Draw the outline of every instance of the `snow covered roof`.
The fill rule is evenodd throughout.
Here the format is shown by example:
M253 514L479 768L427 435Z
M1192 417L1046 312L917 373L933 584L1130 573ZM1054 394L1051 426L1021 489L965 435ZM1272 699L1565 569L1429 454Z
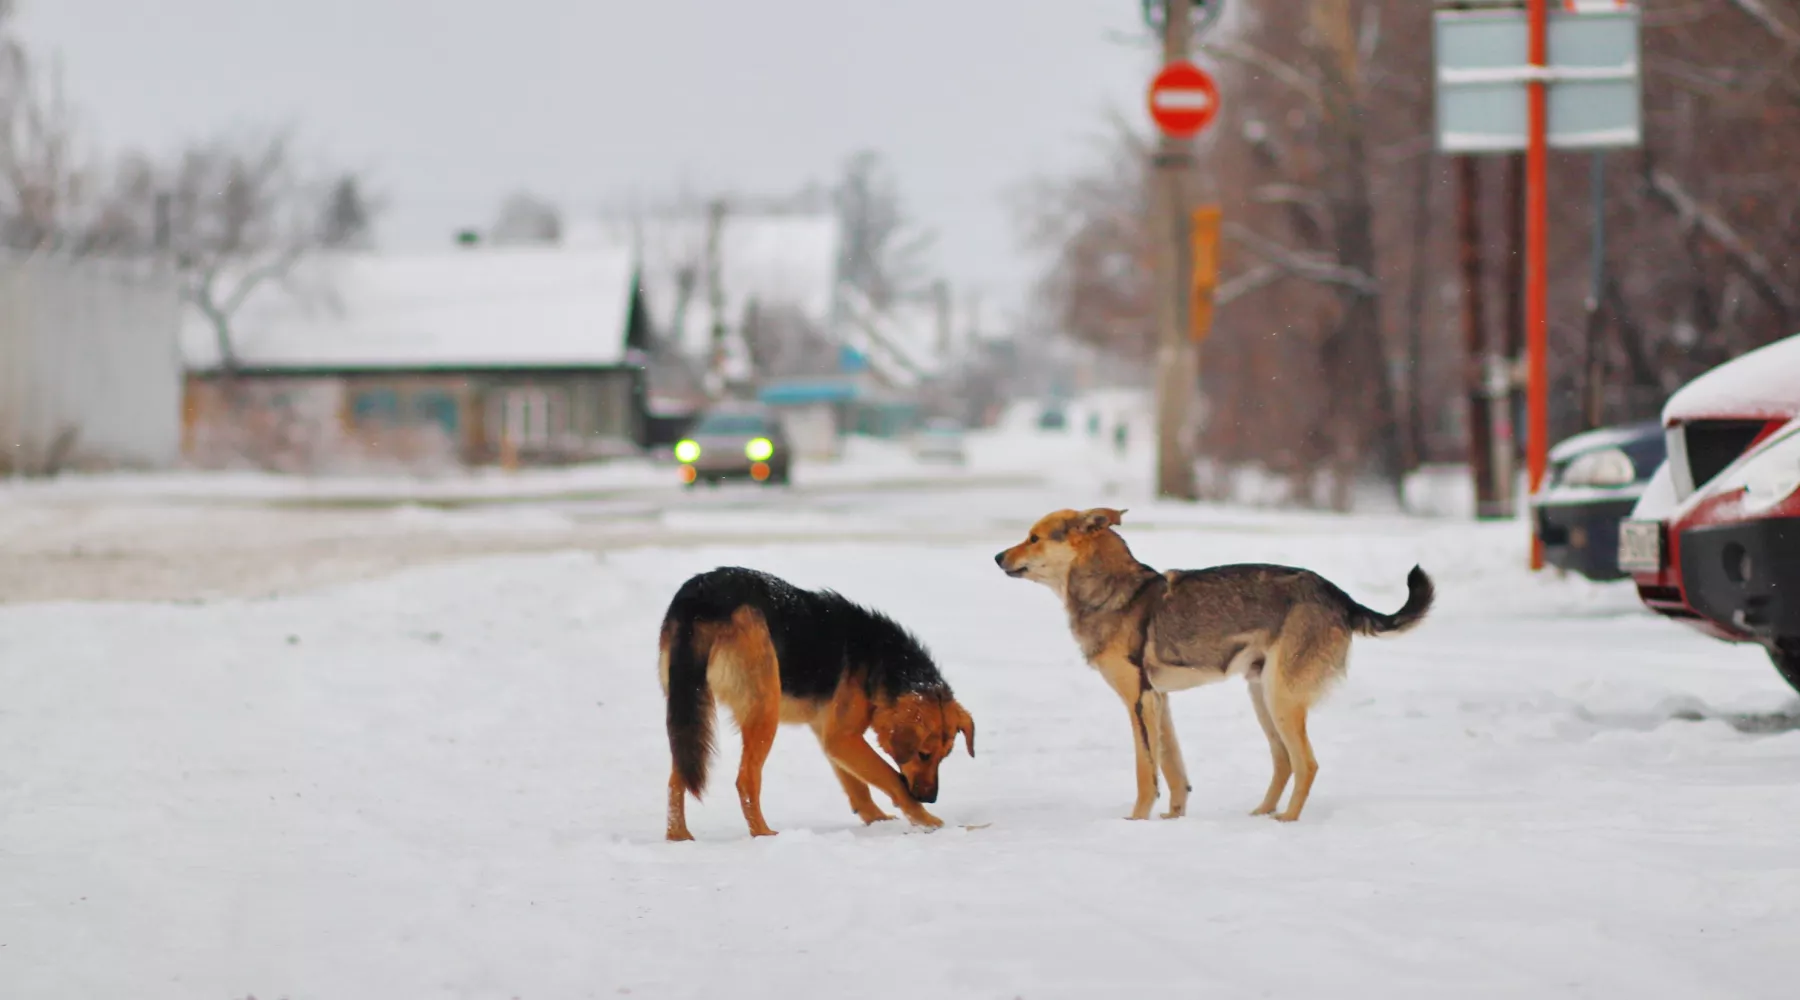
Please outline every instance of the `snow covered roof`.
M747 307L753 299L763 308L792 308L828 333L832 324L840 240L840 223L831 213L788 213L728 210L723 214L719 237L719 283L723 294L722 323L732 340L739 340ZM676 343L690 356L703 356L709 350L714 318L708 296L708 276L705 269L708 221L704 211L584 224L573 228L564 239L570 247L635 241L642 256L644 293L650 310L663 324L677 322L681 271L692 268L693 278L680 328L672 333Z
M884 384L898 388L912 387L922 381L945 374L951 359L936 305L928 302L900 302L885 310L878 310L856 289L847 286L842 291L845 314L842 333L844 342L864 357L872 370Z
M1800 412L1800 335L1795 335L1746 353L1695 378L1668 399L1662 415L1664 424L1705 418L1739 418L1762 419L1791 418Z
M428 368L607 367L625 362L636 261L624 246L593 246L577 250L554 247L467 248L406 255L370 253L324 254L302 258L285 280L264 282L233 317L234 348L245 368L355 370ZM212 325L191 305L184 312L182 352L189 369L216 369L219 357Z

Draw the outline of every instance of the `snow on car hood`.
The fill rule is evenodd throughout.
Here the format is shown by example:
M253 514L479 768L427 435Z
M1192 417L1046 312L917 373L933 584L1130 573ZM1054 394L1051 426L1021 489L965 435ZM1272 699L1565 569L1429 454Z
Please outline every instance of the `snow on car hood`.
M1800 334L1775 342L1742 355L1699 376L1671 396L1664 407L1662 419L1665 426L1678 422L1711 418L1774 419L1800 417Z

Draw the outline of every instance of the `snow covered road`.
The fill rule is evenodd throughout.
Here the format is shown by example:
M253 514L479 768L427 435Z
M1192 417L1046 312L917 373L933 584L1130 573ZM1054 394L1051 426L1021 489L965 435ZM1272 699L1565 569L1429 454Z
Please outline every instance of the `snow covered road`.
M1440 610L1411 636L1357 642L1349 678L1313 717L1321 773L1304 820L1291 826L1248 817L1267 779L1267 750L1237 681L1172 699L1195 789L1187 819L1129 824L1132 755L1123 711L1078 657L1050 593L996 572L991 555L1049 507L1107 500L1073 492L988 489L816 505L800 512L722 502L663 514L657 524L692 543L488 556L277 598L192 604L18 604L0 608L0 989L5 998L712 997L1496 996L1789 997L1800 927L1800 715L1761 654L1714 643L1639 612L1628 590L1531 577L1518 567L1518 527L1134 506L1125 530L1140 558L1165 567L1252 559L1308 564L1378 609L1399 605L1414 560L1438 578ZM667 759L654 668L654 629L670 593L692 571L745 562L882 607L923 635L979 724L978 756L946 763L938 815L990 828L914 834L895 824L859 827L807 732L784 730L768 767L763 804L780 837L750 841L728 786L736 751L727 726L712 796L689 813L697 844L661 843Z

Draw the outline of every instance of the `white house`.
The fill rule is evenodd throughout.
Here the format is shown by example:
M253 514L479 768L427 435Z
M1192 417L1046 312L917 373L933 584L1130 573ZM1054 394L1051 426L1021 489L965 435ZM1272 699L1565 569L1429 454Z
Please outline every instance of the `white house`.
M239 401L227 406L216 329L195 307L187 307L180 342L188 372L185 445L201 463L241 459L306 467L364 460L569 461L634 450L643 438L643 367L651 335L633 253L623 246L582 248L513 246L460 248L420 254L336 253L303 257L288 276L260 284L230 320Z

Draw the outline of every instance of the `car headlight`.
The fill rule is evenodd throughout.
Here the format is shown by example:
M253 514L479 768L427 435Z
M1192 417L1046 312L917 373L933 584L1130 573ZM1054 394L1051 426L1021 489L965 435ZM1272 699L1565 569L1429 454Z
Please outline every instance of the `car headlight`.
M1636 481L1637 476L1635 468L1630 458L1623 450L1616 448L1604 448L1582 454L1572 460L1561 478L1561 485L1610 488L1626 486Z
M695 440L685 439L678 442L674 448L674 455L680 461L686 463L692 463L700 457L701 447Z
M1755 452L1730 478L1731 484L1743 488L1742 507L1746 513L1756 513L1779 504L1800 489L1800 426L1791 426L1785 435L1773 439Z
M766 461L774 454L774 445L768 438L758 437L747 442L745 446L745 456L752 461Z

